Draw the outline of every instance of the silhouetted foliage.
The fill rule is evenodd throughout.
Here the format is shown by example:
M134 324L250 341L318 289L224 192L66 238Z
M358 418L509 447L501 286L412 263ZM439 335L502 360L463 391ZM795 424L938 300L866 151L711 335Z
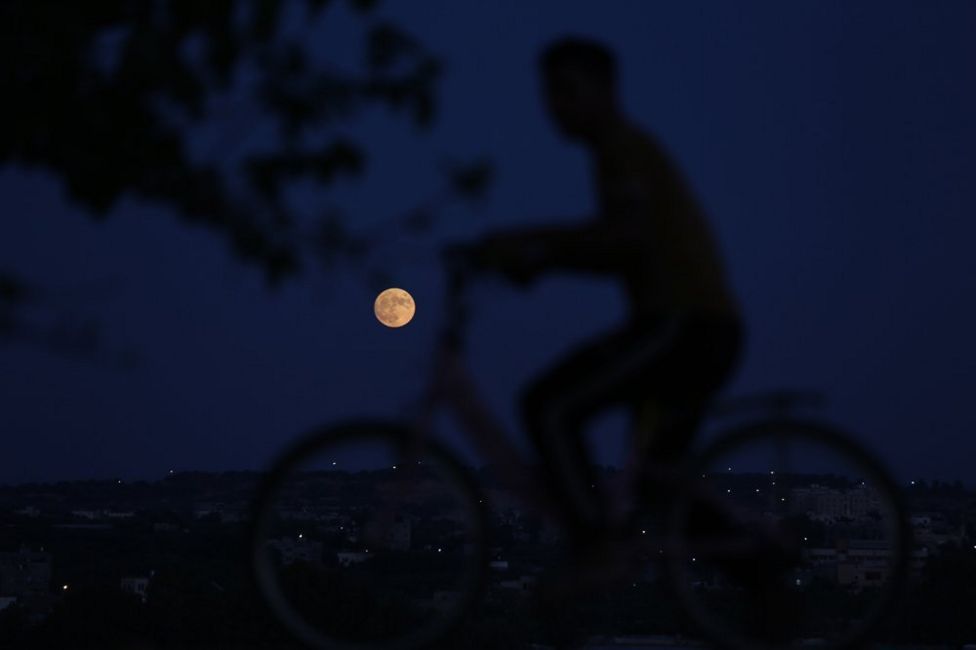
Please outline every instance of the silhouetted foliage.
M277 281L298 269L299 255L288 231L292 221L278 195L282 182L308 174L325 185L341 174L362 174L366 156L357 144L345 139L310 147L312 132L375 103L406 112L421 127L430 123L433 115L433 95L439 61L417 41L389 23L376 21L366 32L366 71L342 73L310 56L303 34L288 34L280 27L289 3L260 1L169 2L153 3L118 1L99 3L66 3L6 2L0 10L0 52L9 64L5 82L9 125L0 141L0 162L46 167L63 179L71 196L98 217L105 216L125 192L176 208L185 220L214 229L227 236L240 256L262 265L271 280ZM193 127L215 119L214 105L224 93L236 91L244 74L253 78L246 90L253 105L246 108L278 124L282 136L271 150L250 153L234 161L265 201L258 207L229 190L228 171L220 160L196 161L190 151ZM302 2L309 24L332 2ZM348 4L370 21L373 2L353 2Z
M0 132L0 164L45 169L61 179L70 197L97 219L105 218L124 195L168 207L186 223L206 227L225 239L240 259L260 267L273 285L303 269L307 257L318 258L326 270L343 261L362 264L371 283L386 272L371 267L367 258L373 235L355 233L343 211L333 205L304 217L287 199L288 184L310 180L325 188L342 177L359 177L367 171L369 157L362 144L334 129L374 106L383 106L422 129L431 125L436 115L435 92L441 64L422 42L376 13L376 1L268 0L49 2L14 0L0 4L0 54L5 62L3 78L6 118ZM491 163L480 160L445 165L446 190L418 208L403 210L396 233L419 234L434 224L434 211L456 197L475 201L483 196L491 180ZM345 10L360 22L361 65L346 70L329 59L341 45L322 45L319 31L328 13ZM12 273L0 273L0 337L9 338L26 331L16 317L26 285ZM216 151L200 153L200 142L216 135Z

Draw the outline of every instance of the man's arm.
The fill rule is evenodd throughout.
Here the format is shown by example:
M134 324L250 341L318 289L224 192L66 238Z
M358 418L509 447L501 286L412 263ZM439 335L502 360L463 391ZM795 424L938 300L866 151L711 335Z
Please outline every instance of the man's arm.
M642 255L646 255L646 223L636 218L611 220L598 218L584 224L556 225L509 231L486 237L480 248L485 265L516 275L535 275L543 271L562 270L598 273L612 273L630 265Z

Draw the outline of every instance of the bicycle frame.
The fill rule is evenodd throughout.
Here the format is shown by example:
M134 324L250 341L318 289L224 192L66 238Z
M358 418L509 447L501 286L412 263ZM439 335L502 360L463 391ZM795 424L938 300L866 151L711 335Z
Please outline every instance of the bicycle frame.
M704 448L686 456L680 463L656 463L640 452L632 459L633 474L615 487L631 500L623 516L607 523L603 548L612 550L610 567L598 556L593 573L584 564L568 574L570 581L582 578L580 583L560 581L552 593L563 597L563 587L591 586L593 579L614 581L631 576L638 563L650 562L667 564L672 586L688 608L691 597L684 569L695 557L725 559L746 556L748 560L773 548L786 560L798 547L795 540L777 534L772 522L748 515L700 480L710 463L742 441L762 440L767 431L777 432L798 425L808 441L820 440L869 472L889 499L898 529L892 534L901 555L892 580L896 588L907 567L904 545L909 536L906 518L894 484L880 465L864 452L824 425L798 419L786 412L801 400L795 394L783 393L757 405L772 406L776 417L746 422ZM258 495L252 542L256 575L275 611L297 636L323 648L322 637L290 608L279 586L263 543L274 490L287 474L320 445L358 439L379 427L383 440L419 464L424 453L439 459L461 484L460 493L474 515L472 532L479 548L474 583L480 583L487 569L486 510L470 475L449 450L431 439L435 412L442 408L453 415L482 458L492 463L504 488L528 507L563 524L554 487L543 482L513 443L513 438L482 399L463 358L466 318L465 287L473 269L455 259L449 267L445 325L437 340L434 361L415 414L405 429L401 422L367 421L316 431L278 460ZM679 525L690 521L691 508L703 507L731 525L727 529L688 534ZM723 626L707 625L707 611L690 609L712 640L723 640ZM654 535L643 527L645 513L672 514ZM671 513L661 512L644 489L653 485L673 508ZM463 612L478 598L477 586L464 591L466 600L457 610ZM399 471L397 480L409 487L412 473ZM378 520L381 527L391 520L389 511ZM752 647L743 641L732 644L736 647ZM880 613L890 598L877 606ZM651 422L637 428L654 427Z
M514 445L510 434L481 397L474 380L463 359L465 329L468 321L467 288L476 269L462 257L447 258L448 275L445 324L437 339L434 363L416 415L410 428L416 437L411 443L421 445L425 437L432 434L434 414L443 407L455 417L465 435L474 445L479 455L498 469L498 478L502 485L529 508L558 520L560 511L550 490L559 488L545 483L535 475L523 455ZM640 529L632 523L646 504L635 491L638 481L655 483L670 499L681 490L734 520L739 514L731 511L728 503L705 490L688 476L684 465L676 466L653 463L642 454L639 462L634 461L626 468L615 488L621 501L632 498L631 509L610 524L635 532ZM674 549L668 539L655 539L655 549L669 549L666 553L682 553L688 549ZM738 542L711 540L727 551L733 552Z
M452 414L481 457L497 468L499 481L526 505L542 513L555 514L557 510L549 494L549 487L535 476L523 455L512 442L512 436L481 397L472 375L463 360L464 334L468 310L465 301L468 279L474 269L458 260L454 260L454 265L449 265L446 323L437 340L433 366L411 427L419 444L432 432L434 415L442 407Z
M481 397L472 375L463 359L465 329L469 314L466 290L476 270L465 259L448 258L448 275L445 324L437 339L433 365L415 417L411 422L416 444L421 444L425 436L431 435L435 413L442 407L453 415L466 436L474 445L479 455L497 469L499 482L529 508L558 520L560 511L551 490L559 488L547 484L536 475L522 454L513 443L509 432ZM648 479L667 489L695 489L683 477L683 468L653 464L641 455L641 463L631 462L611 488L618 498L614 503L625 503L635 496L635 487L640 478ZM636 512L628 512L612 524L625 525L625 519L633 516ZM640 506L639 500L635 500L632 506Z

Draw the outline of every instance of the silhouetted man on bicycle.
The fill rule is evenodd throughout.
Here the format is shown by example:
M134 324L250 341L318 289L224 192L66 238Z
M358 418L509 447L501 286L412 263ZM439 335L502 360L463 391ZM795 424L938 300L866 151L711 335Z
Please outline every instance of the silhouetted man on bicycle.
M600 212L581 225L565 224L502 232L485 237L470 250L478 265L499 271L521 285L546 272L584 272L614 276L624 283L631 307L629 321L578 348L529 385L522 397L522 415L554 493L558 495L573 541L584 543L605 524L605 510L582 434L592 416L615 405L627 404L651 436L635 445L639 458L665 462L677 460L688 448L707 402L729 377L738 357L742 329L737 304L727 285L720 256L701 209L668 155L652 137L638 129L622 112L618 102L614 56L604 45L587 40L567 37L546 47L540 61L548 112L563 135L582 144L591 155Z

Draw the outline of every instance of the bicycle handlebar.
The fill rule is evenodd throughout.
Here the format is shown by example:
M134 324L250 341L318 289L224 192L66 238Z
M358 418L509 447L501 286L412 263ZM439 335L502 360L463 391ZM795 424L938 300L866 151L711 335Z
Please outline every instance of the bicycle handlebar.
M446 270L446 298L445 302L446 316L446 322L442 333L442 337L446 344L452 348L457 349L463 346L463 336L468 317L469 310L465 298L465 290L473 275L480 270L476 264L470 246L453 246L444 251L442 257Z

